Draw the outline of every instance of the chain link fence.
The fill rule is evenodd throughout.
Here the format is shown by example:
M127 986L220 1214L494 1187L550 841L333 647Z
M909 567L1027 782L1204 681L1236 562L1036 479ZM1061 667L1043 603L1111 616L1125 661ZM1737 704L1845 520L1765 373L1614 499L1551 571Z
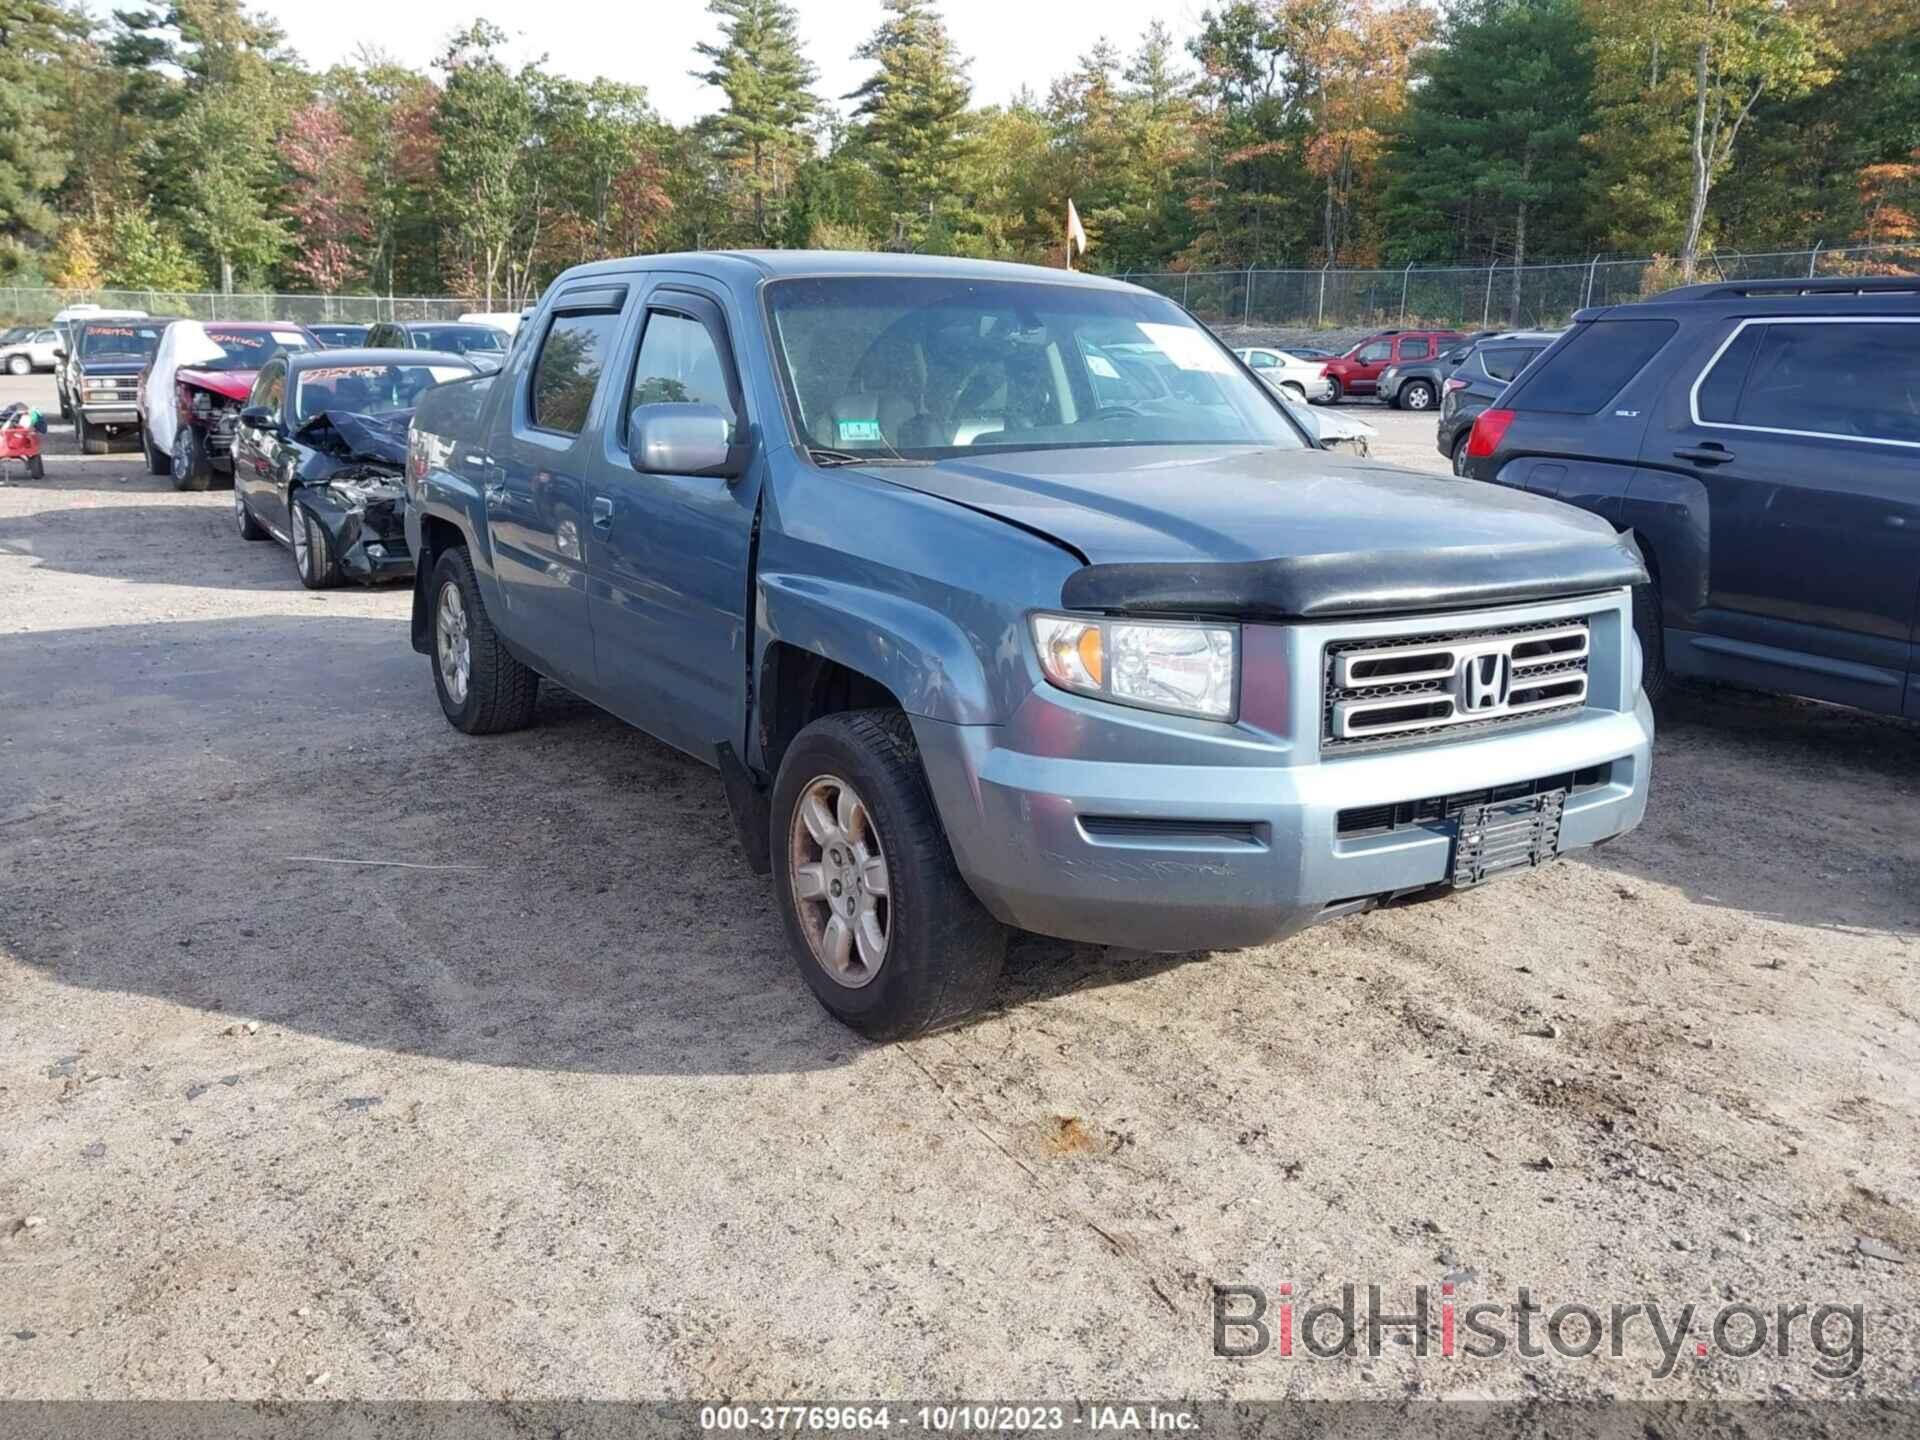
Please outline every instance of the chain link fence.
M1340 330L1415 325L1466 329L1558 327L1580 308L1628 302L1679 284L1677 269L1668 260L1594 258L1582 263L1350 270L1327 268L1312 270L1261 269L1124 274L1120 277L1173 298L1210 325ZM1757 253L1722 252L1701 263L1698 279L1731 281L1881 273L1920 274L1920 249L1900 245Z
M88 303L107 309L140 310L150 315L211 320L290 321L300 323L377 323L383 321L432 320L447 321L484 308L483 303L456 297L409 297L262 293L242 294L129 290L22 288L0 287L0 323L44 323L64 308Z

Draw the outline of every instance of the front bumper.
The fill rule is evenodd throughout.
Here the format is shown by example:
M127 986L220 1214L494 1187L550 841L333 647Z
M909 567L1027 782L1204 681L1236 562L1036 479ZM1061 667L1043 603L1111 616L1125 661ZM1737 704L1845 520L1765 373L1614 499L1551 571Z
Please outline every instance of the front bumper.
M362 504L349 503L327 484L302 486L300 493L327 529L331 547L345 576L364 582L409 579L414 575L413 553L409 545L398 499L375 499Z
M108 426L129 426L139 423L139 411L133 402L86 400L77 409L89 424Z
M1319 752L1319 673L1327 633L1411 633L1434 619L1329 627L1246 627L1246 662L1287 660L1280 677L1311 676L1311 684L1248 674L1240 724L1230 726L1134 711L1039 686L1005 726L961 726L915 718L915 736L960 869L987 909L1007 924L1071 940L1159 951L1235 948L1281 938L1317 922L1450 881L1455 828L1442 820L1373 830L1341 821L1342 813L1580 774L1586 778L1568 794L1560 825L1560 853L1600 843L1634 828L1645 814L1653 719L1631 678L1630 620L1617 597L1591 622L1613 642L1611 655L1596 652L1590 703L1570 718L1456 741L1321 759ZM1502 619L1570 614L1562 604L1504 609Z

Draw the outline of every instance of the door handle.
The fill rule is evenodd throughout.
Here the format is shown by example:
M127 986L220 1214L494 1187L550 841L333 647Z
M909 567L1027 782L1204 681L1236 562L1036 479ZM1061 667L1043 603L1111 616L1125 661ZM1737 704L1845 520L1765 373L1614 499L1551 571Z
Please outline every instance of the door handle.
M1672 454L1677 458L1706 466L1715 466L1732 461L1736 456L1717 442L1707 442L1701 446L1676 449Z
M613 524L614 504L610 497L599 496L593 498L591 509L591 524L594 530L604 534L610 532Z

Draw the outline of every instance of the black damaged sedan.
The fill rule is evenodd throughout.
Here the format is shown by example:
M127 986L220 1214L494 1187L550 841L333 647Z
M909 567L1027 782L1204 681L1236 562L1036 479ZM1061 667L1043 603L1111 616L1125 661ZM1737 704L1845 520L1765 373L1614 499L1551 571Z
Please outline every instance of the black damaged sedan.
M309 589L331 588L345 579L364 581L411 578L414 568L402 525L408 425L420 395L436 385L471 378L480 373L473 363L458 355L418 351L328 349L278 356L261 368L236 426L233 451L235 522L247 540L275 539L291 548L301 582Z

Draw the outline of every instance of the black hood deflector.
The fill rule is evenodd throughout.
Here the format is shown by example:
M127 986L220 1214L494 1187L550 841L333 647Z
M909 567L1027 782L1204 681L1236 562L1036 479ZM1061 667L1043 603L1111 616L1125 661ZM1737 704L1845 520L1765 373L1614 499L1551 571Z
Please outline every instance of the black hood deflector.
M1331 619L1446 611L1560 598L1644 583L1649 579L1637 546L1628 535L1583 536L1491 547L1401 548L1301 555L1246 562L1094 564L1074 573L1063 583L1062 602L1065 608L1127 614L1198 614L1266 621Z

